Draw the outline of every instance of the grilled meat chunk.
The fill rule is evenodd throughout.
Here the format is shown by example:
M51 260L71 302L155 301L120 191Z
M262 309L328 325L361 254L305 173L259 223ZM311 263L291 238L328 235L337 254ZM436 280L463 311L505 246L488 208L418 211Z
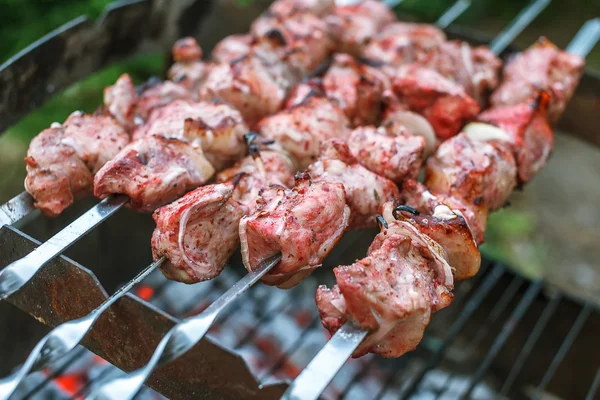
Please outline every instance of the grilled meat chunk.
M332 334L347 320L351 320L371 332L352 356L357 357L370 352L386 357L397 357L415 348L422 338L424 329L429 322L431 313L449 305L452 300L453 279L450 267L445 259L445 252L438 244L417 230L410 223L402 221L388 221L388 228L378 235L369 249L368 256L351 265L335 267L334 272L337 283L331 290L322 285L317 289L316 299L323 324Z
M214 168L206 159L200 147L175 139L168 139L161 136L151 136L144 137L131 143L121 150L117 156L98 171L94 179L94 195L102 199L112 194L126 194L130 199L128 206L135 210L149 212L181 196L187 191L204 184L215 172Z
M365 0L356 4L336 7L325 19L329 27L329 31L335 42L337 52L350 54L356 56L361 55L363 49L384 26L393 22L397 19L394 14L385 4L375 0Z
M470 124L469 128L464 129L470 137L476 140L506 141L512 149L518 168L518 179L520 183L529 182L533 177L546 163L554 145L553 133L546 117L547 104L549 99L547 93L542 92L537 99L532 102L506 106L494 107L484 112L478 117L478 121L493 125L487 127L482 124ZM501 129L492 129L497 126ZM490 131L494 132L489 136Z
M261 192L256 210L252 214L243 217L240 223L240 232L242 256L244 264L249 271L253 270L263 261L281 251L282 260L262 278L264 283L284 288L293 287L320 265L336 244L348 226L350 218L350 208L346 205L344 186L338 183L312 182L307 174L297 180L295 187L291 190L275 186Z
M57 216L76 199L91 195L93 186L93 175L106 163L114 157L129 141L129 135L112 117L100 115L86 115L80 112L74 112L61 124L56 123L36 136L31 142L25 159L27 172L24 186L34 199L35 206L48 216Z
M135 87L131 78L128 74L122 74L117 80L114 85L105 88L103 97L104 105L108 111L125 129L130 130L134 127L134 123L133 119L135 112L135 107L137 100L137 96Z
M441 43L437 50L429 60L425 60L422 65L434 69L443 76L451 80L461 86L466 92L469 95L478 102L481 107L485 106L489 95L499 85L499 76L502 65L502 61L485 46L472 47L466 42L454 40Z
M447 207L454 213L463 217L471 231L472 236L479 246L484 240L484 234L487 222L488 210L486 204L478 204L470 203L462 199L431 192L422 184L414 180L408 180L402 185L401 192L403 199L403 203L412 207L424 214L434 215L438 206L443 206Z
M424 161L425 141L424 137L407 135L399 136L390 133L382 127L366 126L355 129L348 138L348 144L353 155L369 170L379 175L399 184L408 179L415 179L417 176Z
M383 94L385 86L385 78L382 72L365 64L359 62L347 54L335 54L331 65L323 77L322 84L327 97L336 102L344 111L354 126L373 124L377 122L382 108Z
M532 46L512 59L503 71L502 83L490 98L492 106L513 105L527 102L532 99L536 98L540 90L548 91L551 95L548 111L548 118L551 124L555 123L559 119L572 96L579 82L586 62L582 57L562 51L549 41L542 37Z
M209 101L218 98L231 105L241 112L247 124L252 127L263 117L280 109L283 105L288 92L295 79L288 66L280 62L277 56L271 53L254 49L250 54L230 64L224 63L218 64L212 67L199 91L199 98Z
M134 132L134 140L146 136L157 135L169 138L174 138L191 143L199 143L205 153L206 158L211 162L216 169L221 169L244 156L246 148L244 141L244 135L249 131L241 115L235 108L228 105L205 102L193 102L181 100L176 100L166 106L153 110L147 122Z
M448 263L452 268L454 280L462 280L472 277L478 272L481 262L481 256L468 224L462 215L453 211L447 205L439 205L435 207L433 214L422 214L413 209L408 209L404 206L396 207L391 203L386 203L383 208L383 215L385 220L390 221L397 219L411 223L420 232L428 236L440 245L446 251Z
M435 131L437 137L443 140L453 136L458 133L465 123L475 118L480 110L479 105L457 84L445 78L434 70L421 67L415 64L402 67L398 70L398 74L393 80L393 90L400 104L404 106L407 110L417 112L427 119Z
M294 184L294 175L296 170L291 160L285 155L279 152L270 150L261 151L259 156L250 155L237 162L234 166L218 173L216 176L216 182L222 182L238 180L234 190L234 196L237 201L241 203L249 210L253 210L256 205L260 190L271 185L276 185L286 187L292 187Z
M161 271L169 279L186 283L195 283L213 278L221 272L228 260L239 244L238 227L239 220L249 210L232 197L234 193L234 185L230 182L204 186L190 192L178 200L155 211L153 217L157 226L152 236L152 253L155 260L163 256L167 256L167 261L162 264Z
M322 84L322 80L319 78L311 78L311 79L301 82L294 86L290 92L284 108L292 108L295 106L303 104L309 97L313 96L324 97L325 93Z
M501 142L490 143L482 141L475 141L469 138L466 134L462 133L441 144L434 156L429 159L426 166L426 185L432 191L463 199L468 202L476 204L484 202L490 211L497 209L503 206L516 186L517 166L510 147Z
M303 170L318 158L320 144L325 140L332 138L347 138L350 133L350 124L342 109L324 97L316 96L309 96L305 101L291 108L283 110L276 114L265 118L257 125L257 129L265 138L274 140L286 151L287 151L295 162L298 170Z
M202 61L203 52L196 40L192 37L185 37L176 41L172 49L172 55L175 62L169 69L167 75L170 80L190 89L190 91L195 91L205 77L207 72L207 67Z
M370 171L359 163L352 155L346 143L339 139L332 139L325 142L321 148L322 154L320 160L310 165L306 171L314 182L322 181L332 183L340 183L344 186L346 197L346 202L350 208L351 214L349 229L358 229L376 226L376 215L381 212L383 204L396 201L401 197L396 185L391 181Z
M435 132L430 123L422 116L414 112L405 110L405 107L400 104L396 104L392 99L392 104L388 104L384 110L383 119L381 123L381 128L390 136L418 136L424 138L425 144L424 155L427 157L432 154L437 146L437 140Z
M138 97L133 110L133 124L137 126L143 125L149 118L153 110L167 105L178 100L193 102L193 93L187 88L171 81L149 80L143 87L141 92Z
M212 61L218 63L232 63L236 60L249 54L254 43L254 37L250 34L236 34L225 37L216 44L211 53Z
M253 22L251 26L250 31L253 35L260 36L272 29L276 29L279 24L290 18L298 14L311 14L317 17L323 17L331 12L335 5L334 0L279 0L273 2L267 11Z
M380 61L386 64L398 66L400 65L414 63L428 63L446 40L446 36L443 31L433 25L401 22L396 22L387 25L375 35L371 41L364 48L362 55L368 58Z

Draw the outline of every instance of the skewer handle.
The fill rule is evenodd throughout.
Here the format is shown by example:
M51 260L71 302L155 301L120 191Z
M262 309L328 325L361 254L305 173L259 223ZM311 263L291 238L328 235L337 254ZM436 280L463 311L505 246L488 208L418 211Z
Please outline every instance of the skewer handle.
M503 52L526 27L550 4L551 0L534 0L516 16L514 20L490 43L489 47L492 52L497 55Z
M156 367L169 363L187 352L203 338L221 311L239 297L277 264L281 259L281 254L279 253L261 263L258 268L247 274L222 295L205 310L196 316L184 319L170 329L157 346L150 360L144 367L126 375L100 384L87 398L92 399L126 400L131 399L137 394L143 384Z
M62 324L56 327L39 341L19 370L4 379L0 379L0 400L5 400L9 399L23 379L31 372L44 368L68 353L78 344L89 331L100 316L107 309L116 301L127 293L133 286L141 281L165 261L165 256L148 266L133 279L114 293L113 295L104 301L101 305L85 316Z
M594 47L600 39L600 17L589 20L582 26L566 48L566 52L585 58Z
M110 196L96 205L55 235L26 256L12 263L0 272L0 300L3 300L21 288L24 284L30 280L39 269L51 260L63 252L96 226L112 215L128 201L128 197L120 195L121 196Z
M317 400L329 383L335 376L344 364L364 339L369 332L357 326L351 322L346 322L331 338L328 342L311 361L308 365L298 376L283 395L282 399L289 400Z

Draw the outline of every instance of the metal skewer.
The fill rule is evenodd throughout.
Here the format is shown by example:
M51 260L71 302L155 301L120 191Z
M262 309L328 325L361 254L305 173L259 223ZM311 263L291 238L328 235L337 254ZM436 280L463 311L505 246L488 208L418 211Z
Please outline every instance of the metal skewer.
M579 30L566 48L566 51L571 54L580 56L585 58L600 39L600 18L593 18L595 19L588 20Z
M279 253L265 260L255 269L237 282L206 309L201 313L195 316L187 318L172 327L159 343L150 360L145 366L122 377L104 382L94 389L87 399L98 399L125 400L133 398L156 367L161 366L174 360L184 354L203 338L221 311L239 297L277 264L281 259L281 254Z
M22 193L16 196L4 204L0 206L0 228L4 225L10 225L18 221L36 210L33 204L33 198L28 192L24 191Z
M454 5L449 8L435 23L439 28L443 29L447 28L451 24L471 6L471 0L458 0Z
M21 382L27 375L30 372L43 369L69 352L78 344L89 331L101 315L105 311L113 304L130 290L133 286L141 281L164 262L166 258L162 257L148 266L133 279L122 287L86 316L64 323L56 327L39 341L19 370L4 379L0 379L0 400L7 400L13 393Z
M129 201L129 197L122 195L111 195L86 212L66 227L26 256L12 263L0 272L0 300L4 300L13 293L20 289L25 283L29 281L38 270L51 260L63 252L96 226L108 218Z

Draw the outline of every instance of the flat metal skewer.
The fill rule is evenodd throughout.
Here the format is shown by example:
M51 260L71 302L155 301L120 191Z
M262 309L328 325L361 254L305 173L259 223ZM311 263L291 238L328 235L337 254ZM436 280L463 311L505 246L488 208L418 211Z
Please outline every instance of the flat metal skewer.
M435 23L440 29L445 29L451 24L471 6L471 0L458 0L454 5L449 8Z
M133 279L122 287L86 316L64 323L56 327L39 341L19 370L4 379L0 379L0 400L7 400L14 392L20 383L30 372L42 369L46 367L66 354L76 347L93 326L100 316L113 304L164 262L167 258L163 257L149 265Z
M578 31L565 50L571 54L585 58L598 42L600 39L600 17L598 17L587 21Z
M0 206L0 228L4 225L11 225L28 215L36 210L32 196L26 191L24 191Z
M87 399L97 399L126 400L131 399L136 395L155 368L171 362L187 352L203 338L221 311L238 298L277 264L281 259L281 254L279 253L265 260L253 271L248 273L201 313L183 320L171 328L158 345L149 361L145 366L122 377L103 382L91 392Z
M12 294L21 288L25 283L29 281L38 270L51 260L63 252L96 226L108 218L129 201L129 197L122 195L111 195L96 205L55 235L26 256L12 263L0 272L0 301L5 299Z

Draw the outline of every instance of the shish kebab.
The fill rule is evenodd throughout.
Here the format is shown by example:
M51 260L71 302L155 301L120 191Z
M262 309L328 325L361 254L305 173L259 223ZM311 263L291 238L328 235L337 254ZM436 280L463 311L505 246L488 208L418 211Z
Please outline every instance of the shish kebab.
M196 87L205 67L200 61L201 51L197 45L189 40L181 40L174 45L174 56L176 63L169 72L169 76L176 82L152 83L150 87L144 89L141 95L137 95L130 79L125 75L120 78L115 85L105 90L105 104L107 109L126 130L132 130L137 126L133 136L143 136L149 130L161 130L164 137L166 128L168 135L180 135L181 128L172 125L175 119L186 112L197 112L186 101L192 96L187 89ZM11 391L30 368L37 368L47 364L73 347L91 326L98 316L125 291L119 291L93 313L80 321L74 321L57 328L40 343L20 370L0 383L0 392ZM224 106L218 105L206 105L200 109L206 121L199 128L197 121L186 121L183 132L184 137L190 131L196 130L212 126L217 135L221 132L234 132L233 138L234 142L245 130L237 117ZM59 201L54 203L49 196L47 203L44 198L38 198L49 213L59 213L69 202ZM219 153L219 148L206 143L206 147L212 152L207 155L225 156L225 162L215 157L209 159L214 166L219 162L226 163L228 154ZM162 263L165 259L159 259L142 273L134 282ZM57 343L60 333L70 336L68 340ZM151 109L163 106L157 113L151 114ZM52 128L70 128L66 122L62 127L57 126ZM229 147L234 149L240 147L230 142ZM157 120L155 125L149 123L144 125L139 122L153 122ZM44 357L37 357L37 352L44 353ZM247 175L237 181L246 181ZM169 117L161 119L165 114ZM144 207L143 203L137 207ZM228 172L224 171L225 177Z
M144 369L136 371L127 377L116 380L105 385L99 388L95 393L109 398L113 395L124 396L126 393L128 397L137 391L135 385L139 385L163 357L165 361L173 358L175 355L172 348L167 349L167 353L163 353L166 346L174 346L177 341L181 342L182 349L179 350L181 354L191 347L195 341L190 342L190 338L188 335L187 340L182 337L172 340L171 335L164 338L151 361ZM185 323L194 321L197 329L204 333L208 328L209 324L213 321L216 316L212 309L209 315L201 316L191 319ZM463 223L458 225L457 229L462 230L463 235L466 231L468 235L467 244L471 241L471 249L474 249L474 242L472 241L468 227L463 220ZM475 273L478 267L478 254L475 250L473 253L476 260L470 264L477 264L467 272L462 271L466 277L470 276ZM264 263L258 268L262 275L264 272ZM193 336L199 339L202 335L196 331ZM289 199L283 199L275 202L280 204ZM451 296L447 292L446 298L451 301ZM258 235L260 241L265 236ZM448 272L450 269L449 265L446 263ZM327 238L327 243L329 243L331 238ZM504 116L506 117L511 118L509 114ZM527 126L528 120L523 123ZM304 178L299 181L302 186L302 182ZM278 257L276 253L275 255L270 257ZM183 330L183 326L181 326L179 330ZM283 282L284 286L288 282ZM259 213L263 212L259 209ZM280 260L276 258L276 262ZM280 281L274 283L282 283ZM177 328L174 332L177 333ZM509 153L506 153L511 157ZM292 284L296 283L292 281Z
M6 297L8 293L17 289L25 282L43 265L49 260L62 252L75 241L105 219L111 215L119 208L128 203L130 199L124 196L114 196L109 197L81 217L58 234L25 259L15 263L0 274L0 286L6 288L0 292L0 297ZM244 63L236 62L235 70L232 70L231 66L224 69L225 75L221 81L217 78L223 75L222 68L213 68L206 80L212 84L206 84L209 95L217 94L221 97L225 97L231 102L235 103L242 106L250 104L248 101L254 98L253 93L260 95L261 91L254 87L249 96L235 94L237 87L232 87L231 84L228 79L236 70L240 73L238 65ZM160 148L157 150L162 151L164 147L169 148L173 148L171 152L176 156L184 158L183 162L188 165L194 164L194 161L203 161L201 157L193 157L194 155L177 145L182 143L176 143L168 142L172 146L167 146L164 140L151 138L147 141L158 143L151 143L150 150ZM116 100L116 107L108 103L109 109L115 108L117 119L126 122L127 118L120 118L118 111L124 108L128 111L127 100L128 96L126 94L131 93L131 89L125 84L125 89L123 92L118 81L113 90L115 95L111 96L111 89L108 89L108 97ZM198 61L198 55L199 51L195 52L189 49L184 46L181 52L184 55L180 58L185 62L183 67L188 69L197 70L203 66ZM297 24L289 28L295 36L289 39L296 39L299 31L302 40L302 33L308 34L312 42L324 41L328 40L318 30L308 33L300 28L299 29ZM297 44L300 40L296 40L295 49L292 53L295 61L295 67L299 68L310 64L311 56L302 56L302 47ZM261 76L256 74L256 57L246 57L242 59L247 61L246 68L241 70L250 76ZM283 69L275 67L274 77L285 75L285 68ZM210 171L210 164L205 162L201 163L205 168L202 176L207 175ZM246 118L257 110L251 106L244 114ZM174 96L179 96L179 91L171 87L169 90L169 94L175 93ZM134 181L133 185L127 185L127 189L134 189L139 186ZM20 273L16 273L12 267L16 267L21 264ZM264 56L269 54L269 51L261 51L259 52ZM117 194L124 188L117 186ZM371 6L379 3L370 0ZM219 83L219 82L229 82L226 86ZM265 81L272 82L272 76ZM218 77L211 80L211 76ZM216 67L224 67L221 64ZM234 85L237 80L233 79ZM182 189L180 186L176 191ZM274 85L267 85L268 88ZM222 92L225 86L225 93ZM199 76L202 74L197 74L194 76ZM164 95L163 90L160 95ZM264 66L261 61L260 65ZM271 38L267 38L267 42ZM293 44L294 40L290 40ZM124 115L128 115L125 111ZM305 19L308 17L301 17ZM264 72L262 76L264 79Z
M386 357L397 357L415 348L420 341L431 314L449 304L454 279L463 279L472 275L468 266L475 264L478 252L461 245L465 226L477 244L484 238L476 233L460 208L454 209L452 203L457 200L462 204L471 204L480 221L485 222L485 215L503 204L517 183L525 183L540 169L551 145L552 135L549 123L557 119L572 91L571 87L558 85L562 80L539 76L526 78L525 82L543 81L547 85L532 104L499 104L480 115L477 122L466 126L462 133L443 143L427 164L426 187L415 181L407 181L403 187L403 205L385 204L380 226L381 232L375 239L368 251L367 257L351 265L334 268L337 284L331 289L322 286L317 290L316 299L323 324L333 335L329 342L315 357L290 386L282 398L307 400L317 398L350 355L359 356L370 351ZM517 80L523 81L523 75L511 73L536 60L556 63L552 67L558 73L571 71L569 79L577 79L569 67L587 54L600 37L600 20L596 19L586 23L568 47L568 53L557 51L547 60L547 43L538 43L517 56L506 69L503 84L493 95L515 86ZM544 118L531 120L525 125L517 123L526 106L540 109ZM472 141L473 148L481 147L480 155L462 160L466 141ZM512 156L506 152L507 143L512 149ZM513 134L520 131L520 138Z

